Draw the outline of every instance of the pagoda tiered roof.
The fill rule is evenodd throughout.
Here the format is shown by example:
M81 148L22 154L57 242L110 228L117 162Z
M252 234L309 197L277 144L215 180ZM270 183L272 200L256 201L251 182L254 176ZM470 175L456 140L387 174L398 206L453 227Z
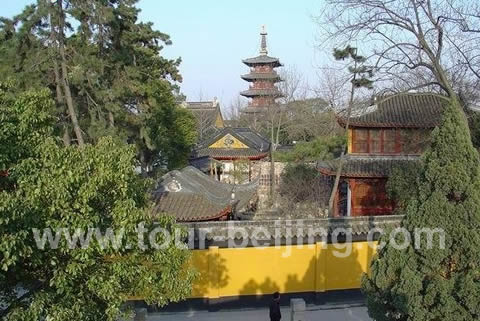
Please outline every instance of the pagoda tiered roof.
M283 97L282 93L279 89L275 88L271 88L269 89L250 89L240 92L240 95L247 97L270 96L271 97Z
M259 56L242 60L242 62L248 66L253 67L257 65L261 65L270 64L274 67L279 67L283 66L278 58L267 56L269 55L259 55Z
M263 72L265 73L259 72L251 72L247 74L241 76L242 79L247 81L262 80L268 80L276 82L281 81L281 79L279 75L275 72Z

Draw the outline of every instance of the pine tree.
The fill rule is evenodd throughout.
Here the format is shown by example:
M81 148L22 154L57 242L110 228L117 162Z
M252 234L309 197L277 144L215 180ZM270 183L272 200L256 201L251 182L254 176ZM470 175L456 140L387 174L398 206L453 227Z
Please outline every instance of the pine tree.
M57 127L62 129L65 145L69 145L72 136L80 146L83 140L88 143L94 143L104 136L112 136L120 141L135 144L142 168L152 168L157 162L170 168L184 164L194 143L195 126L193 122L172 122L170 118L154 124L150 120L161 115L174 115L177 120L191 118L187 111L178 106L176 99L179 94L178 82L182 80L178 69L181 59L168 59L162 56L163 48L172 43L168 35L153 29L153 24L138 21L139 9L135 7L138 0L117 0L113 1L95 0L37 0L35 5L30 5L20 14L10 19L0 18L0 71L3 75L16 81L19 91L49 87L56 100L59 120ZM163 131L174 131L181 142L165 140L158 144L163 138L152 136ZM178 143L182 146L181 150L171 153ZM166 124L166 128L159 128L159 124ZM180 127L174 128L177 123Z
M333 56L337 61L349 59L351 64L348 68L351 78L350 80L351 86L347 110L345 129L346 136L348 136L350 119L354 102L356 90L362 88L373 89L373 82L371 79L373 76L373 70L365 65L367 58L358 54L357 48L348 45L343 49L334 49ZM337 192L340 181L341 174L344 162L345 152L347 146L345 144L342 151L336 173L333 187L330 196L328 206L329 216L333 216L333 212L335 196ZM346 137L345 143L349 137Z
M380 250L371 267L371 274L364 277L363 288L367 296L369 312L372 318L378 321L402 320L407 321L443 321L480 320L480 172L478 152L473 148L466 120L456 103L450 103L445 110L441 127L434 129L431 146L422 157L422 165L414 188L404 210L406 216L402 225L410 234L412 239L419 238L418 247L413 240L405 250L398 250L391 246L392 242L386 234L383 238L387 245ZM419 228L443 229L445 237L445 246L442 250L439 233L433 239L433 248L427 249L427 237L417 238L414 231Z

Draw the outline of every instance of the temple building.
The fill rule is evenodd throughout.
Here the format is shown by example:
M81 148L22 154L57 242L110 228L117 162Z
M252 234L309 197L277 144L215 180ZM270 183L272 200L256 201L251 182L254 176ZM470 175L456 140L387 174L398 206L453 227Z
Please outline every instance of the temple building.
M197 145L190 160L190 164L198 168L213 177L219 181L234 184L239 184L252 181L258 176L259 166L258 162L269 156L270 148L270 142L254 131L248 128L243 128L225 127L217 132L213 137Z
M225 128L225 121L222 114L219 101L216 98L212 101L188 102L182 103L182 106L189 110L195 116L197 131L197 137L199 141L203 141L209 138L213 135L220 129Z
M250 72L240 77L250 83L249 89L239 93L243 96L251 99L248 106L243 112L252 113L260 112L274 105L276 99L283 96L280 90L274 85L278 82L282 80L275 70L275 68L282 66L278 58L268 56L267 43L266 38L267 34L264 25L260 34L261 36L261 43L259 55L256 57L250 58L243 60L243 63L250 67Z
M409 93L389 96L379 101L362 112L351 116L348 134L348 149L341 173L341 179L335 200L334 209L334 216L363 216L391 214L395 207L395 203L388 199L386 191L386 182L395 167L407 166L409 162L418 161L420 155L428 145L430 134L433 128L440 124L443 110L448 101L445 97L436 94L420 93ZM331 161L317 163L318 169L321 173L334 177L339 163L339 159ZM347 119L343 117L338 117L338 121L341 126L345 127Z
M164 214L173 216L179 222L193 222L234 219L237 214L250 211L255 208L258 180L242 185L233 185L222 183L217 181L193 167L189 166L180 171L176 170L169 172L162 177L157 185L154 195L155 206L154 215L160 215Z

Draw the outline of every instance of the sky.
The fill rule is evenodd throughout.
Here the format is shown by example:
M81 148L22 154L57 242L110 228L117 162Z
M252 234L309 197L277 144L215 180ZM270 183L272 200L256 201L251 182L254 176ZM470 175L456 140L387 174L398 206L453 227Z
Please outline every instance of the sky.
M181 89L189 101L211 100L216 96L225 110L238 98L238 93L248 87L248 83L241 79L240 75L248 72L248 68L240 60L258 55L260 44L260 27L265 24L268 34L267 42L270 56L278 57L286 68L294 68L304 75L305 79L311 84L316 81L318 66L323 64L322 60L325 56L317 39L318 29L313 17L319 14L322 4L322 0L162 0L140 0L137 6L141 9L140 20L153 22L155 29L170 35L173 44L165 49L163 54L170 58L182 57L180 71L183 77ZM10 17L20 12L24 6L34 2L33 0L1 0L0 15Z

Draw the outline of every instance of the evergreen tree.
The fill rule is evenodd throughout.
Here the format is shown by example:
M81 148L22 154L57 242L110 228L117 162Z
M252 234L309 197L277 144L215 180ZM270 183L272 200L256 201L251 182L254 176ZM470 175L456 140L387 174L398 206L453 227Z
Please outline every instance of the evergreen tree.
M335 48L333 54L334 58L339 61L348 59L352 62L348 69L351 75L351 86L347 110L345 129L345 134L348 136L350 120L356 92L358 89L362 88L373 89L373 70L365 65L367 58L358 54L358 49L349 45L344 48L340 49ZM341 174L345 159L345 151L347 148L346 143L343 147L335 177L334 184L330 195L328 207L329 216L333 216L334 202L340 181ZM347 142L348 137L346 137L345 142Z
M49 88L57 104L57 127L61 129L64 142L68 146L71 141L80 145L84 141L93 143L105 136L112 136L121 141L136 144L138 156L143 168L151 168L152 163L168 163L168 167L172 168L182 163L174 159L166 159L165 155L173 155L169 151L175 147L176 142L164 139L162 146L151 143L163 138L150 136L160 132L148 120L163 114L176 113L179 119L188 113L177 105L176 100L179 94L178 84L182 79L178 70L180 59L167 59L161 55L163 47L172 44L169 36L153 29L152 23L138 22L139 9L135 7L137 0L55 0L37 0L35 5L28 6L22 13L10 19L4 18L0 19L0 52L2 56L0 63L0 72L7 77L15 79L19 91L34 88ZM178 128L177 133L185 133L188 137L180 137L182 141L189 143L175 157L187 158L194 143L190 137L195 133L195 126L188 127ZM175 122L169 124L170 130L174 130Z
M422 157L422 165L404 210L405 216L402 225L418 243L412 241L405 250L394 249L388 235L383 237L386 245L378 254L371 266L371 274L364 277L363 288L367 296L369 312L372 318L378 321L435 321L439 320L454 321L480 320L480 172L478 152L473 148L466 120L457 103L451 103L445 110L441 126L433 131L431 146ZM424 235L420 238L414 232L419 228L442 229L445 234L445 248L441 249L441 236L437 233L433 239L433 248L427 248L428 238ZM405 237L399 236L395 239L400 242Z

